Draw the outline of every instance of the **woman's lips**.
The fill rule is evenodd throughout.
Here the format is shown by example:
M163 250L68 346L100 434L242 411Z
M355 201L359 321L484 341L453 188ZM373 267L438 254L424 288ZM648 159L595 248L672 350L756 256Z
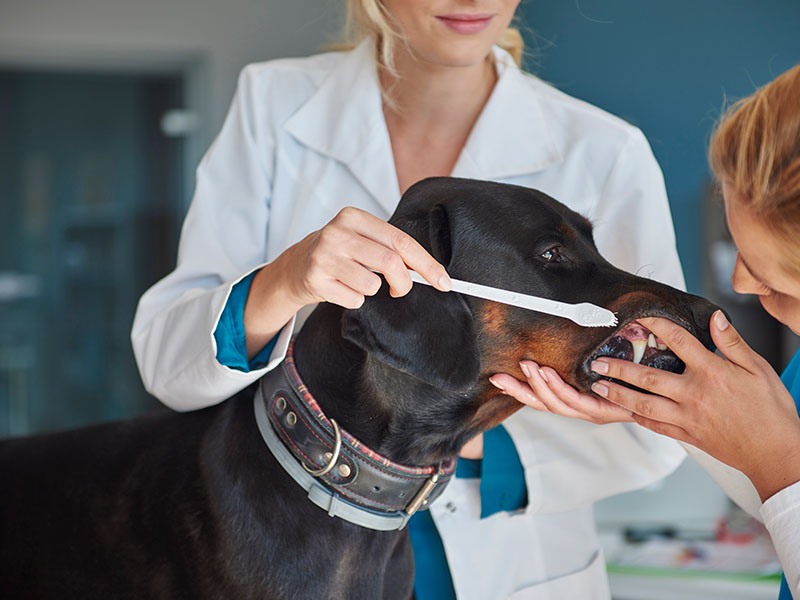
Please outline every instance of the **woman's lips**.
M452 14L435 17L441 22L454 32L461 34L475 34L480 32L487 28L495 15L489 14Z

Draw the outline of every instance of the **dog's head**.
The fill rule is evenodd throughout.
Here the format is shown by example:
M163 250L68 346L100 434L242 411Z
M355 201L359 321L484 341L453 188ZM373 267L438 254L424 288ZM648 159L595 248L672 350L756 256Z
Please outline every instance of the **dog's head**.
M590 221L539 191L511 185L450 178L435 178L422 181L408 190L389 222L416 238L455 278L571 303L588 301L616 312L620 324L613 328L584 328L566 319L418 285L403 299L390 298L385 288L356 311L348 311L342 333L380 361L443 391L480 397L472 417L480 430L493 426L519 407L487 384L489 375L503 371L521 377L519 361L526 358L554 368L566 382L587 393L598 376L588 368L594 357L609 355L676 372L683 371L683 363L634 320L647 316L661 316L677 322L711 348L708 321L716 306L700 298L616 268L600 256L593 240Z

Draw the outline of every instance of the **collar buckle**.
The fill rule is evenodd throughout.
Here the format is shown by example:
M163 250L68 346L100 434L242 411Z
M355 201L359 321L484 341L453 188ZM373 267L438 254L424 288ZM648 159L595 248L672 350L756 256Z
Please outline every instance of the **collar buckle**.
M412 516L418 509L426 504L429 496L439 482L440 476L444 474L441 463L440 462L436 472L432 474L430 478L425 482L418 492L405 509L405 511L408 516Z

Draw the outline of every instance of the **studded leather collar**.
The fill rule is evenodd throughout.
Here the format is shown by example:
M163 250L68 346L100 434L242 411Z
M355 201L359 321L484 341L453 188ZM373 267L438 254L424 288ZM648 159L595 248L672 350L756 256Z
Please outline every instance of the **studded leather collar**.
M286 358L280 366L267 373L260 382L255 401L256 418L265 441L286 470L309 494L309 498L334 516L374 529L401 529L417 509L428 507L441 493L455 471L455 459L439 465L419 467L398 464L373 451L326 417L300 378L293 361L291 344ZM282 442L282 448L274 448L276 440L267 439L275 436Z

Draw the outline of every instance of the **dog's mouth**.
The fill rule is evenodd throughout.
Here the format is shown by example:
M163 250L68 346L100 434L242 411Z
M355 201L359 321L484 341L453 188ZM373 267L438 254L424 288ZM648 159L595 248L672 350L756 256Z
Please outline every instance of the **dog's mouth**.
M604 341L590 357L588 363L600 357L608 357L620 359L651 367L676 373L683 373L686 364L667 347L665 343L638 321L631 321L622 327Z

